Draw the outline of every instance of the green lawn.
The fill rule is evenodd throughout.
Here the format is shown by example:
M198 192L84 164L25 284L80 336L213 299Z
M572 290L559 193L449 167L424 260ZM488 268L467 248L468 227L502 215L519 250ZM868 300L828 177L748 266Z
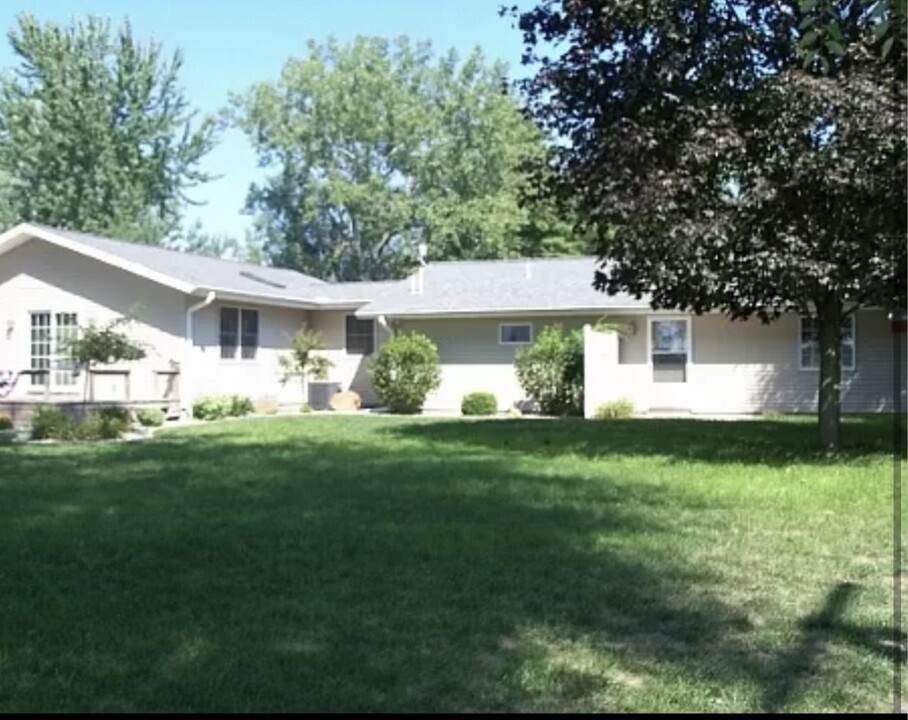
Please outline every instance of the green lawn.
M674 420L630 421L471 421L309 416L223 423L163 434L152 442L114 445L0 447L0 711L592 711L886 711L892 708L892 496L891 421L887 418L847 420L848 451L835 461L814 453L815 423L792 419L739 423Z

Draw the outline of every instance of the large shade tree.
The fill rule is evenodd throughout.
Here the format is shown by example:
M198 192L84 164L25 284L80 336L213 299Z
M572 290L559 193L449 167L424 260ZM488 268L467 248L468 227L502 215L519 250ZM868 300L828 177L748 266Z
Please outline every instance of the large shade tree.
M178 227L188 189L208 179L198 166L215 141L216 123L211 117L198 120L177 80L183 59L178 51L167 57L159 44L137 42L128 23L114 29L107 21L92 17L61 25L22 15L8 37L17 64L0 77L0 197L4 203L3 220L32 221L155 244Z
M846 316L867 305L899 311L905 304L906 158L904 0L747 0L548 0L533 8L512 12L525 38L525 61L537 67L525 86L529 107L542 126L560 139L553 193L580 206L583 220L596 231L599 256L608 260L594 281L604 291L651 295L654 307L723 312L736 319L758 317L768 322L789 311L815 316L820 330L819 414L821 442L830 449L839 445L842 326Z
M427 43L360 37L350 44L310 42L304 58L288 60L278 81L259 83L234 100L234 116L252 142L267 178L251 188L248 203L271 262L326 278L377 279L398 276L412 266L419 243L427 243L429 259L480 258L570 253L583 250L551 205L522 203L527 176L526 167L543 157L542 134L524 115L508 88L505 65L486 61L478 50L461 59L453 51L438 58Z

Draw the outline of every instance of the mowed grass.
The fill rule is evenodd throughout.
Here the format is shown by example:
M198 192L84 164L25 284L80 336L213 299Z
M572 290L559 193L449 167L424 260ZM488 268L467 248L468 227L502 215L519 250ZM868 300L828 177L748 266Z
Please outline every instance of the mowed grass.
M0 711L891 711L895 653L904 653L904 638L893 631L893 468L890 418L850 419L844 425L848 448L834 460L814 452L815 423L790 419L733 423L675 420L593 422L510 420L475 421L313 416L222 423L163 434L148 443L0 448Z

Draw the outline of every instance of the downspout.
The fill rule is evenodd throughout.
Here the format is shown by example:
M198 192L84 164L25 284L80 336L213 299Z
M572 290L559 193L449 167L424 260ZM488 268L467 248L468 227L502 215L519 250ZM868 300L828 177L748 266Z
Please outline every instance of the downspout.
M216 295L215 291L209 291L204 300L189 307L186 312L185 327L185 339L187 344L184 362L181 369L180 384L180 400L181 408L187 418L191 418L193 389L191 379L192 374L191 366L193 357L194 339L194 328L193 317L196 312L208 306L215 301Z

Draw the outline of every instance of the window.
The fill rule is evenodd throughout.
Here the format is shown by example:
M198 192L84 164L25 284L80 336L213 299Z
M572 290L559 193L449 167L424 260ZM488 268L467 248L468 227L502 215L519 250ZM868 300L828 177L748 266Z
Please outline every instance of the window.
M223 307L220 311L220 343L222 359L236 359L239 351L239 356L243 359L256 359L259 342L259 314L257 310Z
M33 372L31 376L31 385L45 387L50 383L55 387L73 387L77 381L77 368L68 351L69 343L78 336L77 313L55 313L43 312L31 312L30 321L30 367Z
M351 315L346 317L346 350L348 354L357 354L370 355L374 352L375 338L374 321L370 319L361 319Z
M807 317L801 316L800 321L799 350L799 367L803 370L818 370L820 366L819 333L819 325L817 317ZM854 315L849 315L843 322L842 328L841 361L843 370L854 370L856 358L855 347L855 320Z
M532 325L528 323L524 324L499 324L499 344L506 345L522 345L532 343Z
M688 322L684 320L653 320L651 324L651 354L653 370L653 382L681 383L686 382L686 372L689 352L688 329Z

